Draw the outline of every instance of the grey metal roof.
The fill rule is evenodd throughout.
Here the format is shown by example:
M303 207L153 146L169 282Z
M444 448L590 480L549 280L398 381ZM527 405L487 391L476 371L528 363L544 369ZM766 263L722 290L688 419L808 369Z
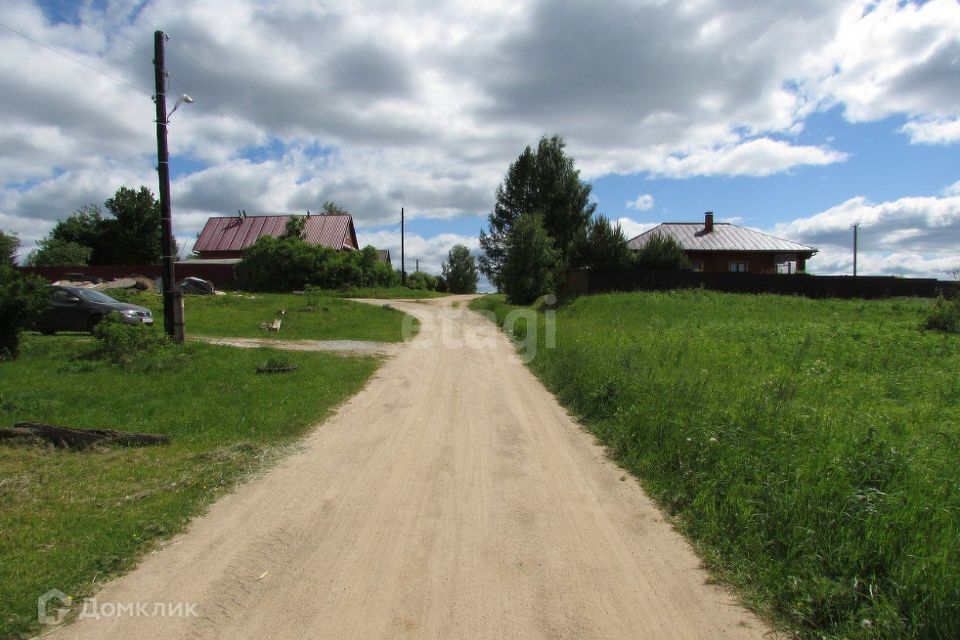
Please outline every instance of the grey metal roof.
M729 223L714 223L712 232L705 232L704 222L693 223L663 223L631 239L628 244L631 249L641 249L653 235L665 235L675 238L686 251L718 251L808 253L812 254L818 252L816 248Z

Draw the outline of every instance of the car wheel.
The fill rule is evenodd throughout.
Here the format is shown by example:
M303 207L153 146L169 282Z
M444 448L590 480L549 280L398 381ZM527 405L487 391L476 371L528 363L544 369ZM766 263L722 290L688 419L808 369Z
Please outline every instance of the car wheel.
M97 325L103 320L103 316L99 315L94 315L89 318L87 322L87 330L92 333Z

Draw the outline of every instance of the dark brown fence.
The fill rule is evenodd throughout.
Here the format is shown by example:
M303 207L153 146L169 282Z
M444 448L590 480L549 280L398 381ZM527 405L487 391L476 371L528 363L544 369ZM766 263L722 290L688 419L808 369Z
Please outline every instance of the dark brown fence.
M108 265L103 266L69 267L20 267L21 271L38 275L52 282L68 278L72 274L79 274L83 276L100 278L104 280L109 280L137 275L152 278L161 278L162 267L158 265ZM178 281L186 277L196 277L211 281L218 289L228 288L234 284L234 264L196 264L182 263L175 266L175 274Z
M568 279L568 292L575 295L615 291L666 290L699 287L720 291L738 293L769 293L789 295L801 295L813 298L839 297L846 298L880 298L904 296L913 297L934 297L940 293L949 295L960 292L959 283L927 279L902 278L882 276L818 276L803 274L765 274L710 272L697 272L684 270L639 269L641 270L616 271L573 270Z

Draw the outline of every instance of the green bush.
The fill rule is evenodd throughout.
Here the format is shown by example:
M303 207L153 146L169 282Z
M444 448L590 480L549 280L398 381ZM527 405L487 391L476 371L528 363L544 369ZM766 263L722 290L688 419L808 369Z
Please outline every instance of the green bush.
M926 316L922 328L950 333L960 333L960 295L956 295L949 299L940 294L933 304Z
M0 259L0 360L16 358L19 353L19 339L21 331L29 327L49 302L49 288L43 280L33 275L23 275L11 264L19 243L15 236L0 233L0 253L4 254Z
M360 251L337 251L307 242L298 237L277 238L265 236L257 240L236 268L237 285L242 289L253 291L283 291L302 290L309 284L325 289L334 289L358 287L389 287L398 284L396 275L391 266L380 261L376 249L369 245Z
M689 269L691 265L680 243L672 237L655 233L635 255L635 265L639 268L672 269Z
M409 275L406 280L406 286L411 289L433 291L437 290L438 282L438 277L419 271Z
M156 328L142 324L125 324L118 314L110 313L94 329L93 334L97 341L96 356L122 366L130 366L136 364L142 364L152 359L165 348L171 344L165 333Z

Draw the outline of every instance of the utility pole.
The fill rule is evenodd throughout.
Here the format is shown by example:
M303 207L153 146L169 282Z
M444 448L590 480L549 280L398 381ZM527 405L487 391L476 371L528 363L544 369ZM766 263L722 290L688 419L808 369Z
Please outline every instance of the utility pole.
M172 227L172 219L170 199L170 186L167 135L168 118L165 99L166 77L164 52L165 34L158 30L154 35L155 96L158 156L159 192L159 201L161 212L163 304L164 328L168 336L176 343L182 343L184 339L182 291L176 290L174 266L175 244Z
M401 207L401 276L402 284L406 285L405 284L406 280L405 265L404 242L404 209L405 208Z
M419 259L416 259L416 263L415 272L419 272Z
M856 277L857 275L857 264L858 242L858 230L861 223L856 223L850 226L853 230L853 276Z

